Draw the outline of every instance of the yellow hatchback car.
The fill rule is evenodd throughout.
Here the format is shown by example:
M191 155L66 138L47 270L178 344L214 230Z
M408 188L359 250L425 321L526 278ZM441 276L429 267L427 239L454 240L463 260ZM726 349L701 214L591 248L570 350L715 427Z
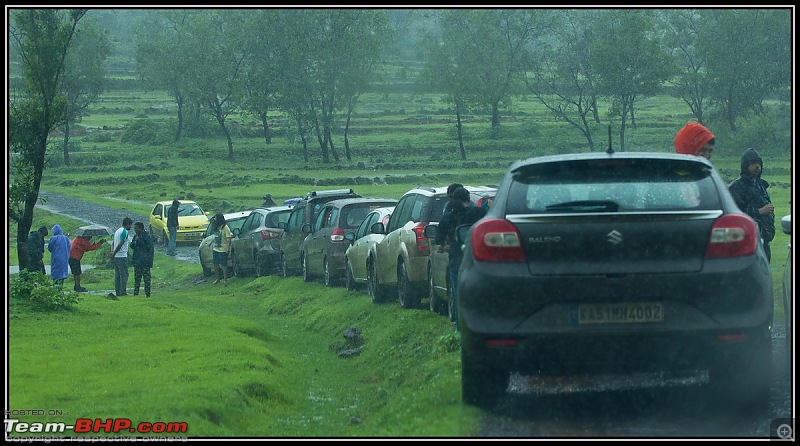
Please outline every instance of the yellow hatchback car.
M206 230L209 224L209 218L199 205L196 202L188 200L179 200L177 242L200 242L204 238ZM149 216L150 233L156 243L165 244L168 240L167 217L168 209L172 204L172 200L156 202Z

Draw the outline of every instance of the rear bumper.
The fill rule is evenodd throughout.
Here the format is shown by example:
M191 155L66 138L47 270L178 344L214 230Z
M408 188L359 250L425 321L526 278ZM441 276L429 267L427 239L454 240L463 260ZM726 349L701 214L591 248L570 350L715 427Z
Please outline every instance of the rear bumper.
M582 275L531 276L526 265L499 265L471 264L463 265L459 275L458 312L463 349L471 358L524 372L574 373L680 371L713 367L721 361L764 346L770 339L769 333L772 323L773 301L771 275L756 261L738 261L721 268L719 264L698 274L669 274L613 277ZM581 323L578 314L582 304L612 304L655 302L663 307L663 320L651 322Z

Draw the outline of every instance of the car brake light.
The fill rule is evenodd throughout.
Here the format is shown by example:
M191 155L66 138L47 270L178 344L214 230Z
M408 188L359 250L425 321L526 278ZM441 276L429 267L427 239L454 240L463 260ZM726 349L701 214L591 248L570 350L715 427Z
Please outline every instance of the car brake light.
M477 223L472 230L472 249L475 259L479 261L490 262L525 262L525 255L520 242L520 236L515 226L510 222L504 219L490 219Z
M280 232L272 231L265 229L264 229L260 231L260 232L262 240L269 240L278 238L283 234Z
M753 254L756 249L759 235L755 221L751 217L741 214L729 214L722 216L715 221L712 227L706 254L706 258L717 258L747 256Z
M424 255L429 255L430 251L429 241L427 237L423 233L424 229L428 224L430 222L420 222L411 229L415 233L417 254L421 256Z
M344 238L345 233L341 227L336 227L332 232L330 236L331 243L332 242L341 242L345 240L345 236Z

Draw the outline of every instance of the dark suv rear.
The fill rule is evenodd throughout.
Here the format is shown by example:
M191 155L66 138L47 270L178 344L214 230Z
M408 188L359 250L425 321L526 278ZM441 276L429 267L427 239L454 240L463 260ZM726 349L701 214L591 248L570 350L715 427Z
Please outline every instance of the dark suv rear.
M288 223L279 225L284 231L280 244L281 258L280 263L282 276L286 277L299 273L302 269L301 256L301 245L308 233L303 231L304 225L308 225L315 221L323 205L328 202L339 199L348 198L358 198L362 197L351 189L339 189L335 190L310 191L305 198L297 203L289 216Z
M345 252L351 243L346 237L348 233L354 233L367 215L374 209L395 205L398 200L382 198L349 198L330 201L324 205L314 223L309 225L304 225L303 232L309 233L301 245L301 254L303 275L304 281L310 281L315 276L323 275L325 286L332 286L341 282L344 277L345 269Z

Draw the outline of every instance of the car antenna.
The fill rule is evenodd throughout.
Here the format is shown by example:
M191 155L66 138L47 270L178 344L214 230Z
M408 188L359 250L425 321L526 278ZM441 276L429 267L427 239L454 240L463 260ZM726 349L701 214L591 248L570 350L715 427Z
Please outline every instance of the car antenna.
M613 147L612 149L611 130L611 126L609 123L608 128L608 147L606 151L607 154L613 154L614 152Z

